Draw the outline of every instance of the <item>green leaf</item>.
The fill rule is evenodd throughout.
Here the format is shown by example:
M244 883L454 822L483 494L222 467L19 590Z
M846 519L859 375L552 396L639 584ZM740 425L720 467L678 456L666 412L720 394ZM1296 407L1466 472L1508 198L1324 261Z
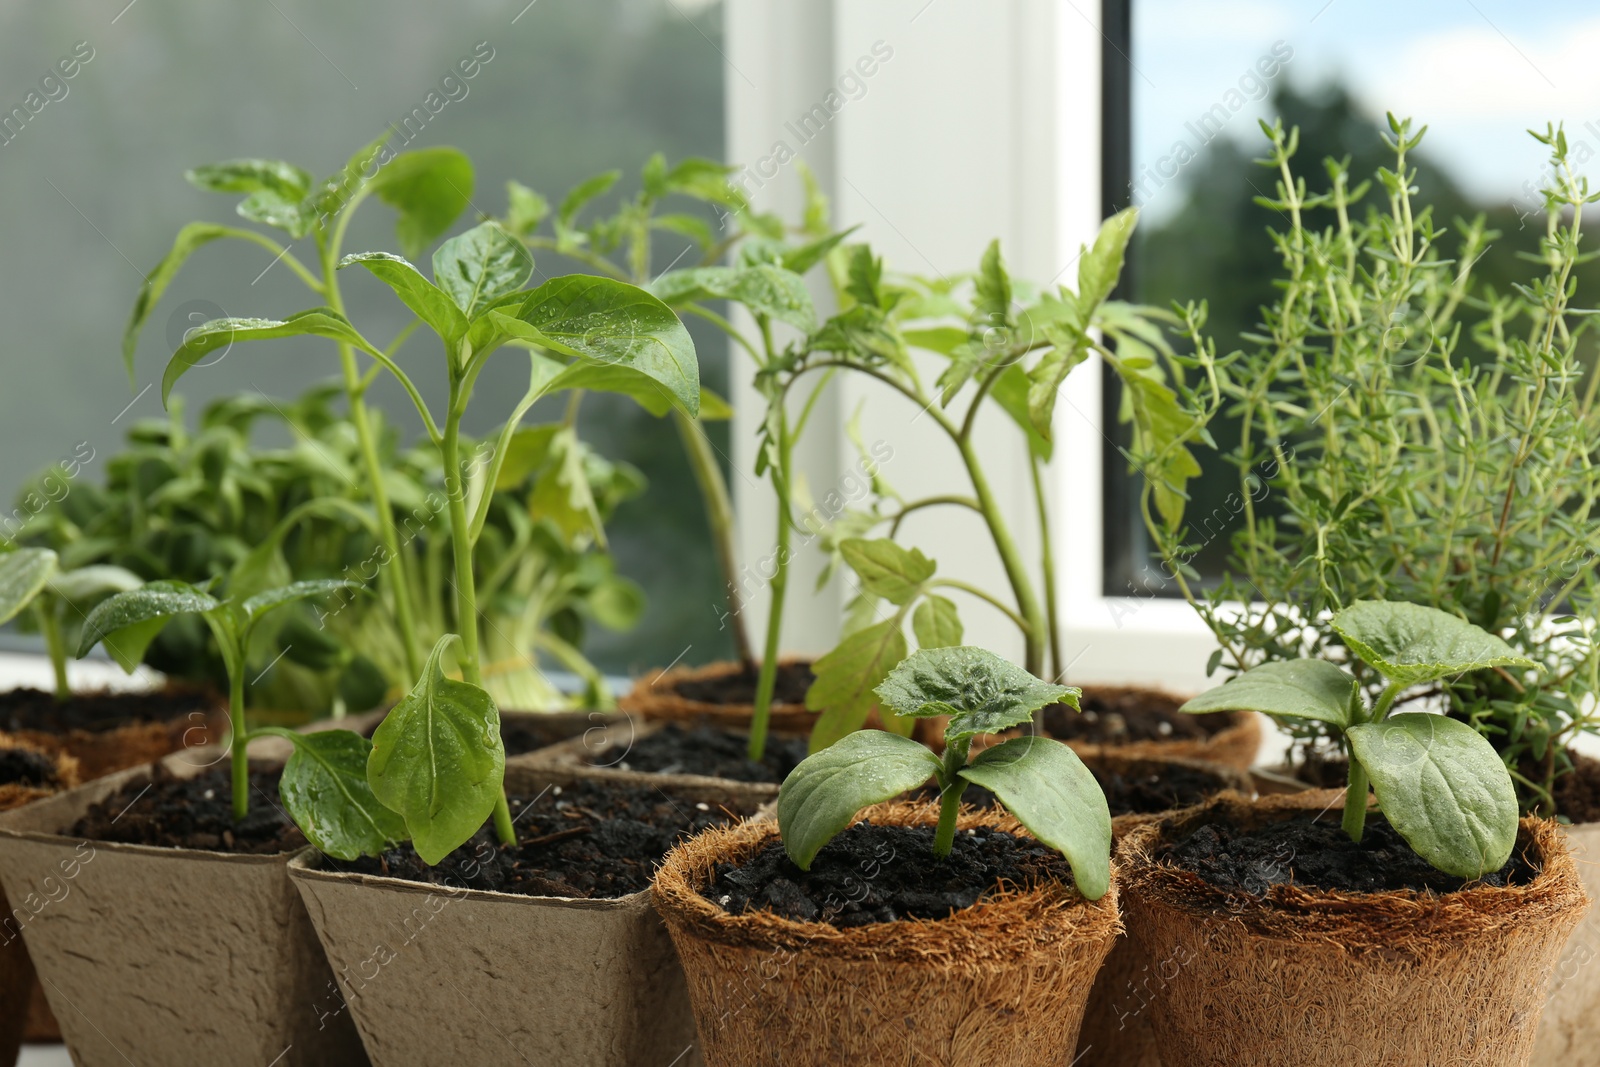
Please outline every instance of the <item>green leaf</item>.
M786 778L780 790L777 809L780 832L788 857L803 870L808 870L818 850L851 823L863 807L890 800L921 785L940 770L940 761L930 750L915 741L882 731L870 730L850 734L829 747L806 758Z
M532 235L549 213L550 207L547 199L535 191L519 182L513 180L507 182L508 207L505 225L510 232L524 239Z
M1080 258L1078 296L1080 307L1087 310L1105 301L1114 290L1120 277L1127 247L1137 224L1138 209L1130 207L1105 220L1095 239L1093 246L1084 250Z
M580 275L558 277L532 290L513 318L497 311L491 315L507 332L580 360L558 376L552 388L582 388L635 394L647 390L671 400L693 417L698 415L700 395L699 367L693 343L686 328L670 308L643 289L616 280Z
M907 654L906 641L898 618L892 618L856 631L843 638L837 646L813 664L815 679L805 695L806 708L823 713L813 728L810 744L812 751L820 750L861 727L877 699L874 689Z
M568 544L572 544L579 535L588 534L604 545L604 530L584 464L584 448L572 427L557 425L540 430L548 430L544 456L528 504L530 516L536 520L546 520L553 524Z
M435 864L473 836L490 816L502 791L505 758L496 705L488 693L479 687L444 677L441 661L445 648L460 638L448 633L435 645L416 687L390 711L375 733L366 775L374 794L382 804L401 815L418 854L426 863Z
M162 396L164 405L169 401L172 389L182 376L212 352L237 342L296 336L320 336L366 348L366 343L352 325L339 313L324 307L297 313L284 320L273 320L250 318L228 318L212 320L191 331L183 344L171 357L163 377Z
M494 301L520 289L531 275L534 264L532 256L524 245L495 222L489 220L447 241L436 250L432 260L435 284L448 294L469 320L477 318Z
M988 650L963 646L920 650L895 667L876 691L883 704L902 716L916 717L951 716L945 735L947 744L979 734L994 733L1028 722L1037 709L1063 701L1076 708L1080 690L1045 682Z
M336 859L351 861L363 855L376 855L407 836L404 820L379 802L367 780L367 766L374 743L350 730L329 730L303 734L278 728L257 731L291 740L294 748L281 773L280 794L288 813L313 846Z
M983 751L959 773L962 778L992 791L1010 812L1040 841L1061 852L1069 861L1078 891L1088 900L1098 900L1110 889L1111 816L1105 796L1093 774L1068 746L1043 737L1020 737Z
M113 565L90 565L67 571L59 571L48 581L48 589L54 595L70 603L79 604L97 600L111 594L131 591L145 584L140 577L122 567ZM4 600L4 593L0 591L0 601Z
M729 402L711 390L702 387L700 394L700 408L698 417L703 422L731 420L735 412Z
M288 603L315 597L327 596L335 592L364 589L361 583L347 580L325 579L297 581L282 587L266 590L251 596L243 602L242 609L248 624L254 624L269 612Z
M913 630L920 648L926 649L960 646L963 632L956 605L946 598L929 594L915 609L912 622Z
M872 540L853 538L840 542L839 548L845 560L857 574L866 590L897 605L907 604L921 593L922 584L935 575L936 564L915 548L907 549L886 538Z
M1501 639L1472 624L1439 609L1403 602L1359 601L1334 614L1330 624L1356 655L1391 681L1407 687L1466 672L1496 666L1531 668L1538 666Z
M763 315L792 325L804 332L811 332L816 326L814 306L803 279L797 274L771 263L741 268L716 266L695 268L663 274L652 283L650 291L672 307L709 299L725 299L743 304L753 315Z
M399 154L380 167L366 185L384 202L397 210L396 234L404 255L413 258L420 257L427 246L444 233L470 204L474 189L475 174L470 159L456 148L433 147Z
M1012 288L1010 278L1003 264L999 240L995 239L990 243L981 259L979 271L976 279L973 306L973 319L981 328L1005 326L1011 322Z
M1017 363L1010 366L1000 373L990 391L990 396L1025 434L1031 453L1048 462L1054 451L1050 438L1040 433L1035 423L1031 402L1032 383L1021 364Z
M132 591L113 595L96 606L85 621L77 655L80 659L104 638L140 624L167 619L180 614L204 614L216 610L221 604L215 598L186 583L171 581L156 581Z
M1182 410L1176 394L1169 386L1134 367L1126 360L1119 359L1113 365L1124 387L1124 399L1134 427L1133 452L1141 473L1151 485L1158 510L1170 529L1176 530L1181 521L1186 501L1186 486L1189 479L1200 476L1201 468L1183 441L1196 430L1192 419ZM1125 337L1121 343L1123 350L1133 342Z
M558 210L558 220L564 226L570 226L583 207L592 200L606 193L622 175L620 170L611 170L591 177L572 187L563 199Z
M1352 722L1353 701L1357 683L1351 675L1332 663L1314 658L1266 663L1190 700L1179 709L1190 714L1232 711L1254 711L1280 716L1321 721L1343 728Z
M405 305L450 345L455 345L466 334L468 325L466 317L450 296L423 277L417 269L404 258L387 253L370 252L347 255L339 263L339 270L354 263L361 265L390 287Z
M8 622L31 603L47 585L58 569L58 559L56 553L48 549L36 548L25 548L0 555L0 624Z
M185 172L185 179L197 187L209 191L243 193L269 191L286 200L298 201L308 194L314 180L313 176L301 168L285 161L257 159L237 159L199 166Z
M1051 440L1053 429L1053 411L1062 385L1073 370L1087 360L1091 351L1087 337L1080 334L1066 345L1058 344L1047 351L1026 375L1028 382L1026 400L1028 419L1033 429L1042 437Z
M1355 725L1347 732L1353 756L1367 772L1385 817L1420 857L1442 871L1468 880L1502 868L1512 854L1518 829L1518 802L1510 774L1489 741L1468 725L1441 715L1403 712L1380 722Z

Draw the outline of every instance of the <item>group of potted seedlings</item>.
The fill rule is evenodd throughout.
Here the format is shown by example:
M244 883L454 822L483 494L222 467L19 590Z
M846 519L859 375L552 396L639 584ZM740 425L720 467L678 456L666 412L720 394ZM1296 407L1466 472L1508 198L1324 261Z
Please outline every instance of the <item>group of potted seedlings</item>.
M800 226L752 211L717 163L652 159L612 214L594 214L618 174L586 180L556 205L512 182L506 211L441 241L471 200L472 165L456 150L366 148L325 182L287 162L242 159L190 171L199 188L242 195L238 214L264 228L188 225L138 294L125 352L192 251L219 238L261 244L312 290L318 306L281 318L223 318L190 331L165 368L162 396L227 346L295 337L336 357L339 381L287 406L248 396L135 429L104 485L48 494L0 555L0 616L37 626L55 663L56 692L0 695L0 1058L57 1026L77 1062L682 1064L835 1063L1278 1065L1342 1055L1388 1064L1600 1064L1599 995L1585 936L1562 956L1589 903L1575 857L1594 837L1597 765L1569 747L1594 717L1598 384L1573 281L1586 188L1556 130L1539 276L1505 294L1476 283L1471 270L1493 239L1480 224L1432 219L1406 165L1422 134L1390 119L1395 167L1356 187L1333 160L1320 193L1292 170L1296 134L1269 126L1284 278L1245 350L1219 356L1200 303L1165 312L1112 299L1137 214L1113 216L1080 258L1076 286L1041 292L1009 277L996 245L961 279L900 277L829 221L814 185ZM1148 690L1065 686L1045 467L1058 388L1091 355L1117 376L1148 528L1170 581L1215 632L1228 681L1185 702ZM615 703L580 650L585 625L630 626L641 604L606 554L605 521L640 481L581 442L577 414L588 391L619 393L678 425L724 571L739 662L661 672ZM876 378L941 427L964 476L947 494L906 500L856 433L870 498L847 505L812 500L793 459L823 385L842 374ZM705 424L730 412L701 382L687 317L724 330L768 401L758 471L776 490L778 542L761 650L746 632L727 487ZM780 655L789 564L803 539L854 579L839 646L813 661ZM1023 559L972 441L977 417L991 411L1027 440L1042 558ZM980 515L1008 587L990 591L949 576L900 536L906 517L929 507ZM1238 469L1229 579L1203 587L1191 563L1215 516L1185 516L1203 447ZM489 359L528 366L528 387L497 434L470 441L461 425ZM100 646L127 670L148 662L174 679L157 693L73 694L65 663ZM354 275L389 288L415 321L381 339L346 315L340 287ZM960 597L992 604L1018 627L1023 663L963 644ZM396 210L400 254L344 249L351 215L372 196ZM366 395L381 374L399 382L425 431L407 450ZM1262 714L1297 737L1289 766L1252 777ZM433 335L446 396L431 404L408 371L414 336ZM663 235L699 258L653 274ZM289 448L258 448L251 430L263 418L289 433ZM585 268L530 286L538 254ZM804 276L815 269L837 311L820 319ZM560 694L543 672L553 663L580 678L580 692ZM560 419L523 425L551 397Z

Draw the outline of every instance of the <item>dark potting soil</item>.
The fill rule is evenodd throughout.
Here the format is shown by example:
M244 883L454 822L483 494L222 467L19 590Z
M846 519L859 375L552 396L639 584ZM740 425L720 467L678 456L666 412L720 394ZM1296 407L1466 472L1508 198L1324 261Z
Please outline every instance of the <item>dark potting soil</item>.
M124 726L181 719L192 712L209 712L215 705L215 699L202 690L175 687L157 691L77 694L58 702L53 694L30 688L15 689L0 693L0 731L32 730L62 735L72 728L93 732L105 732Z
M270 856L304 847L307 841L283 811L277 790L281 767L258 765L250 767L250 809L244 820L235 823L232 815L230 774L224 766L187 779L178 779L157 764L151 780L136 779L108 798L91 806L71 829L71 835L101 841Z
M677 683L674 689L678 696L688 700L718 705L749 705L754 702L759 670L746 668L720 677L689 679ZM810 663L780 663L775 675L774 704L803 705L806 692L815 679Z
M1197 768L1172 765L1157 773L1129 774L1090 767L1091 771L1105 794L1112 817L1131 814L1156 814L1199 803L1226 788L1209 774ZM988 789L972 784L962 796L963 804L983 808L995 807L996 799ZM931 781L913 793L918 799L936 800L939 792Z
M59 784L55 761L46 754L25 749L8 748L0 750L0 785L23 785L39 788L53 787Z
M338 867L342 870L438 885L534 896L617 898L646 889L664 855L684 837L734 820L735 816L712 804L674 797L652 787L620 786L583 780L567 787L552 787L535 798L513 797L509 801L519 844L513 848L499 848L491 823L433 867L423 863L409 844Z
M568 721L553 720L548 723L522 717L513 719L501 718L501 734L506 757L522 755L565 741L586 731L592 724L575 725ZM363 728L362 734L371 739L381 721Z
M1086 692L1080 701L1082 711L1075 711L1062 703L1044 709L1044 730L1050 736L1058 739L1103 744L1124 744L1143 741L1203 740L1231 726L1230 717L1223 715L1188 715L1178 711L1179 703L1160 694L1133 689L1110 689Z
M1439 872L1418 856L1380 814L1369 814L1360 844L1353 843L1341 828L1339 811L1320 816L1307 812L1250 831L1219 822L1199 826L1184 840L1160 847L1157 859L1168 859L1220 889L1262 897L1270 886L1293 884L1303 888L1351 892L1413 890L1446 893L1461 889L1469 881ZM1539 872L1516 851L1501 870L1484 875L1480 884L1498 887L1529 884Z
M932 856L933 827L880 826L861 821L838 835L820 850L808 872L792 864L780 843L771 843L744 864L719 863L702 895L733 914L762 909L796 921L818 921L849 928L909 918L939 919L972 905L1005 883L1014 886L1036 885L1046 881L1071 882L1071 868L1062 856L1031 838L981 828L957 833L951 855L943 861Z
M587 758L591 765L656 774L695 774L744 782L780 784L807 755L807 738L768 734L763 761L753 762L747 758L748 733L720 728L703 722L689 727L674 722L647 736L635 740L620 759L615 749L590 754Z
M1569 819L1573 824L1600 821L1600 760L1568 750L1568 754L1573 764L1572 770L1555 779L1554 796L1557 814Z

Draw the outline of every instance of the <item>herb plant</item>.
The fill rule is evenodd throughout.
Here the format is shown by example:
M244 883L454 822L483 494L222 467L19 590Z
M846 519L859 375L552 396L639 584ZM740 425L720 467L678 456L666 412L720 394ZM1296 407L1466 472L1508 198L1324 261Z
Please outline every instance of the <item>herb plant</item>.
M53 670L56 700L65 702L72 695L66 667L69 650L76 647L76 634L86 611L107 596L137 588L141 583L139 577L119 567L90 565L69 570L62 569L56 553L48 549L21 548L0 554L0 625L9 622L31 606L33 618L43 638Z
M1398 698L1407 691L1447 678L1489 670L1534 669L1537 664L1485 630L1438 609L1403 602L1359 601L1335 613L1328 624L1355 657L1385 682L1376 702L1368 703L1354 674L1324 659L1282 660L1258 666L1184 704L1184 712L1258 711L1279 717L1320 722L1348 744L1350 759L1342 826L1353 842L1362 840L1370 786L1386 819L1419 856L1443 872L1470 880L1499 869L1508 861L1516 839L1519 811L1512 778L1490 742L1466 724L1436 713L1394 711Z
M1090 771L1067 745L1039 736L1020 737L987 749L968 762L972 738L1025 724L1039 708L1062 701L1076 708L1078 689L1047 683L986 650L969 646L921 650L894 668L877 690L878 698L900 715L913 718L948 716L943 757L909 738L878 730L861 730L806 758L781 786L777 813L785 850L797 867L809 869L819 849L851 823L862 808L893 799L933 778L940 788L940 814L933 845L934 855L944 859L952 850L961 798L969 783L987 788L1036 838L1068 857L1079 893L1093 901L1104 895L1110 884L1111 817L1104 793Z
M675 314L651 294L621 281L584 275L558 277L526 291L534 260L522 242L491 220L453 237L434 251L431 281L400 255L376 252L345 256L341 267L361 266L386 285L441 342L448 395L439 419L392 354L369 340L334 307L317 307L280 320L223 318L197 327L173 356L162 379L164 399L184 373L216 349L239 342L308 335L328 338L364 354L397 379L414 405L442 466L459 635L440 639L417 680L425 699L405 701L392 710L377 734L366 772L374 794L401 806L397 809L421 857L432 864L466 839L491 815L501 843L516 843L501 779L504 757L494 702L483 690L475 549L483 535L493 498L522 419L539 399L568 390L595 389L623 393L648 406L680 406L691 418L699 413L699 368L689 335ZM461 426L479 377L491 356L508 345L526 349L530 383L480 466L467 471ZM462 730L457 716L436 713L438 696L457 692L461 684L484 704L484 729ZM459 640L457 662L464 681L444 686L441 657L450 640ZM487 766L494 785L484 789L483 768Z
M1427 132L1390 116L1387 136L1396 164L1357 186L1339 161L1326 161L1326 183L1314 193L1294 168L1298 136L1263 123L1279 182L1269 203L1286 223L1272 236L1284 264L1279 296L1242 352L1219 360L1204 346L1195 355L1207 365L1207 388L1184 396L1184 418L1201 428L1226 412L1231 443L1222 454L1239 481L1226 506L1207 516L1145 505L1145 520L1169 576L1210 627L1220 646L1209 666L1239 673L1270 662L1337 655L1341 639L1325 620L1360 600L1405 601L1440 609L1506 638L1542 671L1531 679L1500 669L1438 679L1434 690L1454 717L1482 731L1502 753L1526 806L1553 813L1571 737L1592 725L1600 671L1593 621L1600 598L1600 561L1594 523L1600 495L1600 420L1590 314L1574 305L1583 207L1600 199L1575 172L1565 133L1555 128L1534 136L1551 152L1539 276L1504 293L1478 281L1474 272L1498 237L1479 218L1444 228L1421 199L1409 160ZM1200 586L1190 559L1223 531L1232 531L1226 574L1210 587ZM1350 662L1370 700L1380 699L1386 678ZM1316 720L1296 728L1308 745L1329 732Z

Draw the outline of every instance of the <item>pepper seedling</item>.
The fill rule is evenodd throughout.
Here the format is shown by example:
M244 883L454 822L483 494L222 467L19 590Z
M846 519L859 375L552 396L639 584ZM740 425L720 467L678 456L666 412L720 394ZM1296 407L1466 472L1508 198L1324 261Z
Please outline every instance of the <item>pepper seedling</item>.
M21 548L0 555L0 625L10 621L30 605L52 663L56 701L65 701L72 695L66 669L74 617L81 619L84 610L106 596L140 587L141 578L123 568L110 565L92 565L70 570L61 568L56 552L41 548Z
M1364 832L1369 783L1388 822L1421 858L1445 873L1470 880L1503 867L1516 843L1519 809L1511 775L1489 741L1469 725L1442 715L1423 712L1392 713L1397 697L1412 687L1481 669L1538 666L1498 637L1443 610L1403 602L1359 601L1333 615L1330 624L1354 656L1381 675L1387 684L1369 709L1354 675L1327 660L1305 659L1267 663L1187 702L1180 710L1196 714L1245 710L1325 723L1348 744L1349 771L1342 827L1353 841L1360 842Z
M932 849L937 858L950 856L962 797L969 783L987 788L1037 839L1067 856L1078 891L1090 901L1104 896L1110 885L1111 816L1104 794L1090 771L1067 745L1039 736L1019 737L985 750L968 762L972 738L1028 723L1036 710L1061 701L1076 709L1081 690L1047 683L985 649L965 646L921 650L900 663L876 689L880 701L900 715L915 717L949 716L943 758L912 739L880 730L856 731L803 761L782 783L778 804L779 829L790 860L807 871L821 847L847 827L864 807L893 799L933 778L940 788L940 814Z

